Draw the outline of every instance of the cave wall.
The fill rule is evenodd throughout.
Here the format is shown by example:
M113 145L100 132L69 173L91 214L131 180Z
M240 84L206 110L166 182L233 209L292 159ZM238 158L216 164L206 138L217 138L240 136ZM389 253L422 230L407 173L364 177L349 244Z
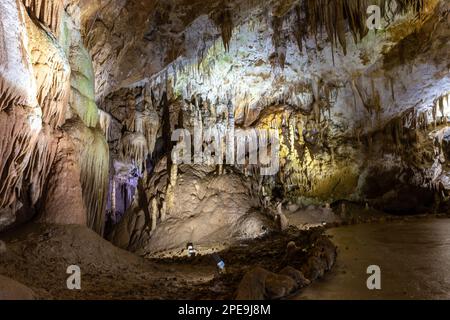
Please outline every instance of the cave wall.
M190 237L201 242L207 235L186 236L193 220L198 219L212 226L220 226L208 212L208 206L222 212L224 230L238 230L242 226L267 228L279 211L276 206L319 206L347 201L366 204L387 212L402 214L448 210L450 179L448 164L449 78L449 3L443 0L418 1L376 0L383 9L384 19L380 30L369 31L365 24L367 1L278 1L230 0L225 5L220 1L144 1L31 0L17 1L2 1L0 15L0 121L3 134L0 139L0 173L3 181L0 190L0 228L4 229L35 218L45 222L86 224L101 234L106 233L120 247L147 252L179 246ZM173 163L170 153L175 144L170 141L171 133L180 126L192 131L195 124L245 130L266 129L276 130L280 143L279 173L262 177L257 166L243 164L210 168L180 167ZM184 193L189 191L182 177L205 169L209 174L199 176L200 185L208 185L217 179L223 184L241 181L241 207L231 204L222 208L210 203L222 189L212 187L210 197L196 189L187 215L184 210ZM255 223L245 220L256 208L260 213ZM180 240L170 239L175 230L180 230Z
M189 21L178 35L164 32L169 29L179 27L182 19L154 25L146 40L157 46L163 34L169 44L162 52L169 55L162 72L141 79L120 89L107 94L99 106L117 120L110 144L114 161L133 163L120 156L121 145L129 143L136 115L145 105L146 95L153 111L159 114L160 123L155 150L163 150L168 141L164 137L164 118L168 120L171 133L177 127L192 128L194 122L204 126L217 125L227 128L235 126L245 130L256 128L278 130L280 143L280 171L274 176L262 177L255 166L237 165L229 169L250 180L252 196L261 212L273 218L276 214L276 204L283 200L283 208L317 206L350 201L395 214L409 214L448 211L448 170L444 139L450 112L447 97L450 88L448 42L449 36L448 3L441 1L398 3L399 7L391 13L380 31L368 31L362 19L353 24L348 20L334 28L325 18L334 8L326 8L319 2L305 1L298 7L296 2L282 1L268 4L229 4L227 13L215 7L206 7L210 13ZM133 180L134 172L139 171L145 192L139 192L139 182L133 182L134 199L120 224L112 229L112 241L124 247L141 253L161 250L164 237L184 228L189 219L182 219L182 208L173 211L171 223L164 222L173 191L184 186L177 178L185 174L157 155L149 153L146 167L119 171L122 181ZM157 12L164 16L179 17L171 2L166 7L158 6ZM343 1L344 10L358 16L364 5L346 8L354 3ZM165 167L164 179L155 177L155 167ZM226 111L231 105L233 124ZM166 239L167 247L173 247L172 239ZM175 183L169 181L176 169ZM214 174L223 172L219 165ZM120 175L112 171L115 180ZM299 30L299 22L306 27Z
M78 17L72 17L65 10L63 1L8 1L1 3L1 44L0 75L1 91L0 100L2 140L1 147L2 158L0 168L2 179L0 214L0 226L2 230L33 219L48 223L87 225L101 234L104 226L103 221L109 163L108 149L105 137L99 123L99 113L94 101L94 80L91 58L82 45Z

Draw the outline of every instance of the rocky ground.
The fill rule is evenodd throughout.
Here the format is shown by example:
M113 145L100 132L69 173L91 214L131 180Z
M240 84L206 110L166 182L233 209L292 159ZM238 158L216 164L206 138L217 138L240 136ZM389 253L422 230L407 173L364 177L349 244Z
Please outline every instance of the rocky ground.
M17 230L2 235L0 246L0 285L9 292L1 298L70 299L279 299L293 297L312 281L322 277L333 267L336 259L336 248L329 237L324 235L325 229L344 225L362 223L380 223L393 220L411 220L431 217L430 215L420 216L394 217L380 213L375 214L366 209L346 203L346 214L335 219L335 221L319 227L315 224L302 224L295 227L296 219L290 219L291 225L286 232L273 232L262 238L240 242L226 249L216 248L226 265L226 274L219 274L216 264L211 254L188 258L186 251L175 258L155 259L146 259L115 247L87 228L78 226L58 226L38 224L30 224ZM67 290L66 281L69 276L66 272L69 265L78 265L81 269L81 290ZM290 214L301 220L302 212ZM449 217L442 214L435 217ZM311 212L307 212L306 216L311 217Z
M13 279L33 290L35 298L41 299L215 299L234 298L239 284L246 273L258 266L277 273L288 265L303 271L306 276L312 278L322 275L335 261L335 249L327 237L323 236L323 230L300 231L295 228L289 229L287 233L273 233L265 238L241 243L220 253L226 264L227 274L219 275L212 256L200 256L193 259L182 258L161 260L147 260L117 248L99 237L87 228L75 226L55 226L33 224L2 236L6 249L1 253L0 274ZM82 273L81 285L82 290L67 290L66 281L69 276L66 272L69 265L79 265ZM299 287L288 282L286 290L281 288L281 295L292 293ZM296 245L290 255L285 254L289 241L294 241ZM280 298L280 287L277 294ZM310 260L314 256L315 261ZM328 253L324 254L326 248Z

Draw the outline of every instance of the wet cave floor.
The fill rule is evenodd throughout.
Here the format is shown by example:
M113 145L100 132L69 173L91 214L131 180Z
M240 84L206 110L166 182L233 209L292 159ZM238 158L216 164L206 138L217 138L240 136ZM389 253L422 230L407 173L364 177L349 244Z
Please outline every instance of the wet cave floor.
M346 226L331 229L327 231L338 248L338 255L336 264L332 271L302 291L295 299L303 300L332 299L385 299L390 300L407 299L450 299L450 219L423 219L409 219L385 223L365 224ZM371 265L376 265L380 267L381 275L381 290L368 290L366 283L368 276L366 268Z
M7 248L0 261L0 274L14 279L31 288L35 293L37 299L234 299L239 284L246 272L258 266L276 273L287 265L303 271L308 278L308 259L312 256L319 256L332 265L330 258L323 256L324 247L337 245L337 265L321 279L314 282L308 287L288 295L287 299L356 299L449 298L450 286L448 274L450 260L450 219L417 218L335 227L326 230L320 227L302 231L292 226L284 233L273 233L264 238L239 243L219 253L227 265L227 274L219 275L212 256L200 256L193 258L144 259L114 246L86 228L77 226L57 226L30 224L2 236ZM366 289L366 267L377 263L382 268L383 290L375 292ZM67 275L66 270L69 265L78 265L81 269L81 290L68 290L66 285ZM286 256L286 246L292 240L299 248L294 258Z

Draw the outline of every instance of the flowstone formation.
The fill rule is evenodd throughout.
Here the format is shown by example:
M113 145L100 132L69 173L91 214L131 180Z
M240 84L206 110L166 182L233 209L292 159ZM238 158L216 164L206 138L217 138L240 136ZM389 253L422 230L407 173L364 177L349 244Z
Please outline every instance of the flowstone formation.
M79 22L64 10L63 1L4 1L1 5L2 51L0 70L1 98L2 160L0 170L2 178L0 216L0 229L8 228L36 218L44 222L50 223L87 225L101 234L104 226L104 208L106 204L107 178L109 167L109 151L98 121L98 110L94 101L94 82L91 58L82 44Z

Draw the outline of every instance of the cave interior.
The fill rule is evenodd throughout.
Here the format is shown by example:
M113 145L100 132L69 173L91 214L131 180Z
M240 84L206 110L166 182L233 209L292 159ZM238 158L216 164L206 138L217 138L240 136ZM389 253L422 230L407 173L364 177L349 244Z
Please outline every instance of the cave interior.
M403 242L416 226L401 228L398 223L423 223L423 233L440 235L447 250L437 255L435 265L449 266L450 162L450 1L444 0L0 0L0 299L281 299L295 297L334 270L343 244L329 235L340 228L384 225ZM423 288L424 297L450 297L450 281L444 279L433 295ZM82 288L70 289L69 269L82 271ZM436 221L436 231L429 231L429 221ZM390 259L380 251L380 264ZM354 231L361 239L371 232Z

